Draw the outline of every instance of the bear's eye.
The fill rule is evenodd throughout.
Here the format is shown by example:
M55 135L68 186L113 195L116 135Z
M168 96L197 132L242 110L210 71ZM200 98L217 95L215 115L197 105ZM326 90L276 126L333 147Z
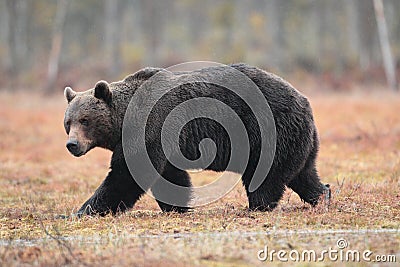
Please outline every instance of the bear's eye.
M89 123L88 120L83 118L84 119L80 119L79 122L81 124L85 126L88 126Z

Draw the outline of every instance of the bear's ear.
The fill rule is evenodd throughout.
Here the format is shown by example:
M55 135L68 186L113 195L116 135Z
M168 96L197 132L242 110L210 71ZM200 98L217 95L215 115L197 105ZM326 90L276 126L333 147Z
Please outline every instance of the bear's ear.
M112 99L112 93L110 90L108 83L105 81L100 81L96 83L94 91L94 95L95 97L104 101L108 104L110 104Z
M73 88L69 87L66 87L64 91L64 95L68 102L69 104L76 95L76 92L71 89Z

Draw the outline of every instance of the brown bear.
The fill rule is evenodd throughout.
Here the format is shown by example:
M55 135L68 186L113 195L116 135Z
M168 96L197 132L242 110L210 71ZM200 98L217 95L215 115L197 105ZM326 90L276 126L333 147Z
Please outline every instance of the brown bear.
M171 150L169 154L180 152L187 158L193 160L199 158L201 153L199 145L205 137L214 141L216 145L216 154L214 160L199 168L215 171L233 171L242 175L242 181L248 197L249 209L265 211L273 210L282 196L286 186L292 189L305 201L315 206L324 194L330 196L329 187L321 183L315 165L319 144L317 133L309 101L288 83L277 76L257 68L244 64L233 64L229 66L210 67L195 71L183 72L174 72L157 68L145 68L127 77L122 81L110 83L99 81L94 88L83 92L76 92L68 87L64 91L68 104L65 114L64 124L68 139L66 146L70 153L77 157L82 156L95 147L101 147L113 151L109 173L95 193L82 206L76 215L117 213L130 209L146 190L151 189L162 211L187 211L191 197L189 189L176 203L166 203L156 197L166 193L163 186L156 178L144 177L149 180L146 186L138 185L137 181L128 167L122 143L123 122L130 102L139 88L155 75L161 75L165 81L174 81L185 78L229 77L229 70L234 69L249 78L259 88L269 105L276 130L276 146L269 170L261 184L254 190L249 189L261 152L260 138L264 134L250 108L237 94L217 85L204 82L185 83L164 94L157 104L157 108L152 109L151 118L146 125L146 140L147 152L157 172L165 179L179 186L190 188L191 182L185 167L178 167L170 162L160 143L161 129L168 114L176 106L188 100L203 97L214 98L227 104L238 116L245 126L250 147L248 160L242 168L227 167L231 154L230 136L218 122L204 118L196 118L182 128L179 137L179 151ZM136 105L138 112L152 93L151 88L144 92L144 100ZM139 168L142 154L137 154L135 159ZM248 89L249 95L254 92Z

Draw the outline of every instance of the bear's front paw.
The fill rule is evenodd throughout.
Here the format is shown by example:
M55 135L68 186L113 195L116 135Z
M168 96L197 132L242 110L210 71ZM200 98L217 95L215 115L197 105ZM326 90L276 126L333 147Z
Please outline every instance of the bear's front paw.
M68 219L77 218L81 218L84 214L81 212L76 212L78 213L73 213L69 215L64 214L60 214L55 216L55 219L64 219L64 220Z
M77 216L79 218L86 215L87 216L94 216L99 215L103 216L107 214L107 212L98 211L98 210L94 208L90 205L83 205L79 210L78 212L73 215Z

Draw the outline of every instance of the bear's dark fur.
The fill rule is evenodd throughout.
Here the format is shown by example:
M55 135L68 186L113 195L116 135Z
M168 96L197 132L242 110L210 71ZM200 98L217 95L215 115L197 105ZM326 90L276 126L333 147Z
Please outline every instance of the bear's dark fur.
M196 75L223 75L228 68L234 68L250 78L259 88L268 102L275 120L276 134L276 149L274 159L268 175L259 188L252 193L248 190L260 153L260 131L250 110L237 95L212 84L196 84L180 86L177 90L165 94L153 112L153 117L158 117L146 126L151 128L154 136L145 137L151 148L150 156L157 171L167 180L180 186L191 187L191 182L186 171L177 168L170 164L162 152L159 136L163 121L170 110L186 100L203 96L215 98L231 106L245 124L248 133L250 146L250 157L246 168L242 175L242 181L246 189L250 210L273 210L282 196L286 186L294 190L305 202L316 205L323 194L330 189L321 183L315 165L319 144L317 132L308 100L283 79L257 68L242 64L234 64L229 66L206 68L196 72ZM70 88L65 88L65 96L69 104L65 113L64 126L69 137L67 148L74 156L81 156L94 147L102 147L113 151L110 172L93 196L87 200L77 214L101 214L114 213L131 208L144 192L131 176L124 155L122 145L122 123L129 103L135 92L144 82L157 73L161 72L172 79L182 75L191 76L192 72L175 73L155 68L145 68L127 77L122 81L109 84L103 81L98 82L94 89L79 93L75 92ZM199 157L199 142L205 138L212 138L217 146L217 154L213 162L204 169L216 171L224 171L230 156L229 136L215 121L201 118L192 121L183 128L180 137L181 151L186 158L194 160ZM184 212L188 208L171 205L158 201L160 208L164 211L175 211ZM155 196L163 193L163 188L156 182L148 184ZM189 201L190 195L181 197Z

